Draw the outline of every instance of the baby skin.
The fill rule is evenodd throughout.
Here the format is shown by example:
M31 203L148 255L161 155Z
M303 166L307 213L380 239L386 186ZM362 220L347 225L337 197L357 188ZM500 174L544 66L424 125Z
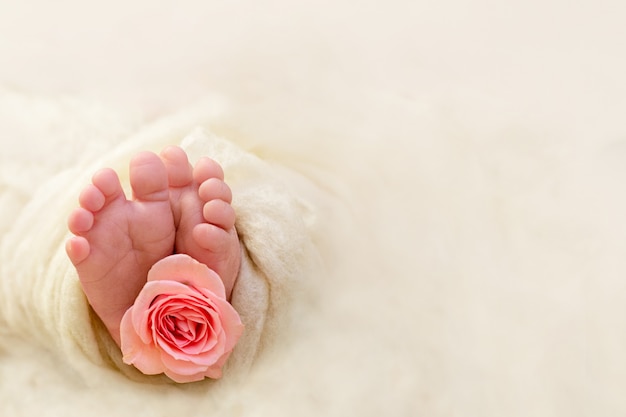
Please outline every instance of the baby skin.
M208 158L202 158L192 167L185 152L181 148L172 146L163 150L160 155L148 152L139 153L130 162L129 171L132 199L127 199L117 175L112 169L103 169L94 175L91 183L83 189L79 197L79 206L68 217L68 229L75 235L66 242L66 252L77 271L83 289L91 306L105 325L114 340L120 345L119 325L124 313L133 303L146 281L149 269L158 261L174 253L184 253L207 265L221 277L229 299L238 274L241 258L240 245L235 226L235 213L231 205L232 193L224 181L224 173L219 164Z

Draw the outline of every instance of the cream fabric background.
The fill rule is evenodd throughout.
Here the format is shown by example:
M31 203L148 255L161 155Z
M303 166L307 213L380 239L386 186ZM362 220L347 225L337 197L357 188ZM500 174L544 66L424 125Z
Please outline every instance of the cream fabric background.
M97 5L70 1L0 3L0 113L2 233L10 228L11 215L40 193L33 186L53 171L87 168L95 158L140 129L178 112L194 121L196 101L219 96L224 105L213 131L278 167L291 168L324 190L332 201L327 227L314 236L330 273L312 284L324 301L303 311L292 341L259 363L244 380L209 390L190 387L180 389L130 383L116 372L103 370L89 380L57 359L62 346L47 346L5 338L0 355L2 415L83 415L94 410L104 415L271 415L588 416L618 416L626 413L625 259L624 186L626 150L625 7L620 1L537 1L492 2L475 0L356 2L288 2L284 0L248 2L103 2Z

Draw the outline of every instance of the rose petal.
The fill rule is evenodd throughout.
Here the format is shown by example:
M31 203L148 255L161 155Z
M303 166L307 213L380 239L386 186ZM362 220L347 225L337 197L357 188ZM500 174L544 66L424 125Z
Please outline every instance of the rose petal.
M185 354L194 356L198 355L213 348L217 342L217 338L213 335L211 337L203 338L192 341L183 347Z
M225 352L224 347L226 339L223 333L217 336L215 345L209 350L201 352L197 354L189 356L190 360L193 360L194 363L200 364L206 366L210 366L216 363L221 357Z
M208 367L205 372L205 376L216 379L221 378L222 374L222 368L230 356L231 352L226 352L216 363Z
M206 369L203 376L207 377L214 379L218 379L221 378L223 374L222 369L223 363L222 365L216 366L212 366Z
M121 326L122 350L125 362L133 364L141 371L147 374L164 373L176 382L188 382L201 380L205 377L218 378L222 376L221 369L244 330L240 317L230 303L226 300L223 283L216 273L187 255L173 255L156 263L148 274L148 280L132 307L125 314Z
M182 301L173 298L170 302L173 305L163 305L160 310L156 313L153 322L153 337L155 341L159 339L159 344L166 350L177 358L180 358L177 351L181 350L185 355L189 353L184 347L189 344L199 340L195 333L196 327L201 327L201 336L207 336L206 326L211 326L212 322L219 321L216 311L201 305L197 305L181 306ZM193 328L193 332L189 331Z
M124 356L134 357L139 350L140 350L143 343L133 328L131 318L133 311L132 305L124 314L120 323L120 348Z
M147 282L165 280L174 280L196 288L205 288L222 298L226 298L224 285L218 274L205 265L184 254L177 254L166 257L154 264L148 273Z
M183 383L199 381L207 377L214 379L218 379L222 377L223 373L222 368L228 358L230 353L227 353L214 365L207 367L203 372L196 374L190 375L186 375L178 374L172 370L166 370L165 373L167 376L176 382Z
M139 370L143 373L147 375L153 375L160 374L165 372L166 368L160 359L160 352L159 352L151 346L145 345L144 344L145 348L141 352L132 359L131 363Z
M232 305L225 300L217 299L214 301L217 307L218 314L220 315L220 320L221 324L224 328L224 332L227 336L227 340L223 350L228 351L232 350L243 333L245 327L242 323L239 315Z
M218 334L222 333L222 329L221 326L216 326L211 322L217 320L219 325L219 316L214 320L209 320L200 330L195 340L195 343L185 347L185 351L191 354L199 354L215 348L218 342ZM212 312L216 315L218 313Z
M218 331L212 328L207 330L208 339L202 343L203 341L194 346L184 345L177 343L172 334L165 332L161 327L157 326L154 339L155 343L163 352L169 354L173 359L184 361L189 361L207 366L214 364L224 352L224 346L226 343L226 337L219 325ZM215 319L219 324L219 316ZM206 326L211 326L208 321ZM211 313L217 315L213 310Z
M204 323L196 323L195 333L181 335L178 337L189 337L185 341L185 345L178 344L180 350L184 352L187 355L196 355L213 348L217 341L214 330L210 328L210 324Z
M219 369L221 372L221 369L228 359L231 353L230 350L229 352L225 352L218 360L215 364L214 364L209 368L215 369Z
M207 366L205 365L195 363L189 360L182 360L176 359L171 356L166 354L165 352L161 352L161 360L163 364L167 369L172 371L180 375L192 375L206 371Z
M141 337L144 343L148 343L149 336L147 332L150 327L149 321L154 311L160 311L164 306L171 305L171 300L177 298L183 298L186 296L192 296L198 292L196 290L178 282L165 280L157 282L147 282L144 287L137 297L133 306L135 307L132 319L134 328ZM181 309L185 304L180 304Z
M165 369L161 361L159 352L155 350L153 346L143 343L132 327L131 316L133 306L125 314L122 319L120 326L121 344L121 350L123 354L123 359L124 363L133 365L138 369L145 374L151 375L163 373Z
M195 382L203 380L207 376L205 371L203 372L191 375L184 375L178 374L172 370L165 370L164 372L166 376L167 376L174 381L178 383L186 383ZM215 379L221 377L221 371L219 377L215 377L209 376Z

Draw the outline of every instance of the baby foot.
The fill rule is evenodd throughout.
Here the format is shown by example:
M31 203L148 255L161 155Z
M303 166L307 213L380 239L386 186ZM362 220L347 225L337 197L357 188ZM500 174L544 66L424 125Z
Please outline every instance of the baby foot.
M222 168L218 163L208 158L201 158L193 169L189 162L186 153L179 147L170 146L162 151L161 156L168 172L172 210L176 227L175 252L187 254L215 271L222 278L228 300L238 274L241 260L240 245L235 226L235 213L231 205L232 195L230 188L226 185Z
M91 184L84 188L79 198L80 207L75 209L68 218L68 228L75 236L66 242L66 251L77 272L84 291L92 307L104 323L119 346L119 324L124 313L132 304L146 281L148 270L159 260L173 253L175 237L174 221L169 200L168 175L162 160L155 154L144 151L130 161L130 182L133 193L133 200L127 200L116 172L108 168L94 174Z

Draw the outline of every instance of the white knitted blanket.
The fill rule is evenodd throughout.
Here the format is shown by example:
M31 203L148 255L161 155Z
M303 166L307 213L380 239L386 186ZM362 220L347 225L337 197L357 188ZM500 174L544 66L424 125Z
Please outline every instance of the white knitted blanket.
M0 3L0 410L2 416L422 416L439 417L626 416L626 280L626 197L625 2L617 0L593 1L531 0L512 2L390 0L385 2L341 1L290 2L286 0L175 2L121 1L96 2L27 0ZM169 144L182 144L194 159L207 153L225 165L246 253L233 301L245 320L246 332L220 381L177 386L157 377L147 378L120 363L119 353L92 315L63 251L67 214L77 203L77 194L95 170L110 165L125 179L131 154L144 149L156 151Z

